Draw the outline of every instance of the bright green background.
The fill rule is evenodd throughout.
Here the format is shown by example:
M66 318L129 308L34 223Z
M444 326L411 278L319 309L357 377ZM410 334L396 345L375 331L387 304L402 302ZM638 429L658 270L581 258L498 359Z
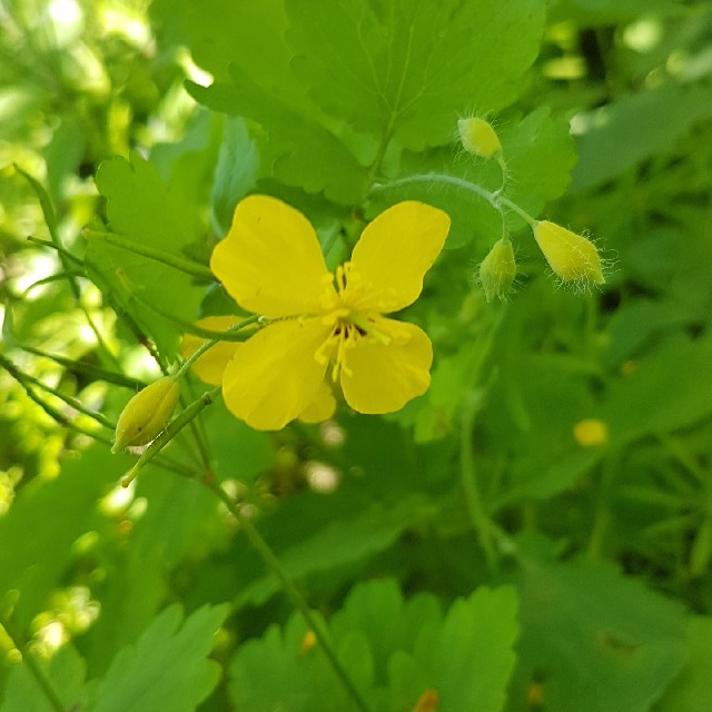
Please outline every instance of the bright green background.
M231 491L328 627L333 648L374 712L412 711L425 690L437 690L440 712L708 712L712 707L712 205L712 7L706 2L663 0L174 0L5 0L0 5L0 278L3 362L114 421L134 388L175 364L182 327L203 315L233 313L235 307L217 286L80 233L88 225L205 264L240 198L254 191L275 195L300 208L314 222L331 267L346 258L366 220L404 197L423 200L448 210L454 226L420 300L404 316L428 331L437 352L430 391L391 417L357 416L341 403L334 420L324 427L295 424L276 434L255 433L215 403L201 419L216 476ZM53 712L16 643L44 670L65 712L307 712L356 710L319 648L305 644L306 626L227 512L201 485L151 465L129 492L116 485L133 460L56 423L4 368L0 372L0 712ZM456 144L456 119L473 114L490 118L499 133L510 174L505 194L526 210L593 236L608 266L604 288L578 294L555 283L522 220L507 215L519 262L518 286L508 302L487 304L476 282L477 265L501 234L501 218L488 204L455 188L412 184L372 191L374 183L435 170L498 189L500 168L466 154ZM28 387L61 417L105 439L112 434L37 385ZM575 424L590 417L606 422L610 439L603 446L581 447L573 436ZM78 260L26 241L28 235L60 241ZM190 436L167 452L194 468ZM472 514L471 476L477 484L483 512ZM496 559L488 564L483 549L483 526ZM12 164L39 180L38 191Z

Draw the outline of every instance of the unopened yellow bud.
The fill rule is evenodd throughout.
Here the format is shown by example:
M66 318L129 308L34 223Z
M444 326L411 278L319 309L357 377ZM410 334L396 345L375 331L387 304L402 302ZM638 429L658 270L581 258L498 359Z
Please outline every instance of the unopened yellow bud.
M565 283L573 282L601 284L605 283L600 256L596 247L590 240L550 221L539 221L533 229L534 236L540 249L554 273Z
M584 419L575 424L573 430L575 440L581 447L592 447L604 445L608 442L609 438L608 428L605 422L598 419Z
M117 452L127 447L144 445L152 441L166 426L177 404L180 393L179 383L170 376L165 376L152 383L131 398L120 414L116 427L114 444L111 452Z
M503 238L496 242L480 265L479 272L480 282L486 297L487 302L491 302L496 297L504 299L510 290L516 276L516 262L511 240Z
M502 149L500 141L494 129L491 124L482 118L472 118L460 119L458 122L458 130L461 142L466 151L472 154L488 159L501 152Z

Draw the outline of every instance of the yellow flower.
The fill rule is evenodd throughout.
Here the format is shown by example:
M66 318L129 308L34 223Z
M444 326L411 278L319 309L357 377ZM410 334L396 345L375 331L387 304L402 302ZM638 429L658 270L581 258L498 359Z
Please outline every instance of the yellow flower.
M593 283L598 284L605 283L600 255L594 244L586 238L550 221L538 221L533 229L534 236L539 247L554 273L565 283L572 282L583 284Z
M406 200L384 211L364 229L350 260L329 274L313 227L299 211L274 198L258 195L245 198L236 208L231 229L213 251L210 268L228 292L244 310L275 320L242 343L221 344L222 353L197 362L199 376L210 383L221 382L224 400L230 412L256 429L277 430L296 418L316 423L331 416L336 403L327 378L339 383L348 404L357 412L375 414L394 412L429 388L432 346L428 337L418 326L383 317L413 304L420 294L424 276L440 252L451 224L447 213L422 203ZM193 352L201 341L191 336L183 354ZM229 325L235 318L222 317L209 328Z
M603 421L598 419L584 419L575 424L573 430L575 440L581 447L592 447L604 445L608 442L609 436L607 424Z

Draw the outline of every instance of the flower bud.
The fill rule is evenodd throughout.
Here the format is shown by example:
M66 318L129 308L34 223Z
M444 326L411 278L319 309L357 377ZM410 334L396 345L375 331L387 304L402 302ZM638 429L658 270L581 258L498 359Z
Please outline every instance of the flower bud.
M487 301L490 302L496 297L504 299L510 290L516 276L516 266L515 257L511 241L503 238L496 242L480 265L479 272L480 282Z
M458 122L458 130L461 142L466 151L472 154L488 159L501 152L502 149L500 141L494 129L490 123L480 118L474 118L460 119Z
M591 241L561 226L549 221L539 221L533 228L534 236L540 249L554 273L565 283L570 282L603 284L605 280L603 275L601 259L597 249Z
M131 398L120 414L116 427L114 444L111 452L117 452L127 447L144 445L152 441L166 426L174 410L180 396L180 386L178 382L168 375L150 384Z

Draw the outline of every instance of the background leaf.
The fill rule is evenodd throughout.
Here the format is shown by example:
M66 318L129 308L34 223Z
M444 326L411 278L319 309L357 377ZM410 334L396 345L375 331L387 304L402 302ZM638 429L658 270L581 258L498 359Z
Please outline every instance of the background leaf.
M203 607L184 620L179 606L174 605L162 612L145 631L136 644L119 652L95 693L95 702L88 708L93 712L117 712L129 708L138 712L147 712L161 708L175 712L192 712L214 687L219 677L219 667L215 663L206 659L213 646L215 633L228 613L224 607Z

